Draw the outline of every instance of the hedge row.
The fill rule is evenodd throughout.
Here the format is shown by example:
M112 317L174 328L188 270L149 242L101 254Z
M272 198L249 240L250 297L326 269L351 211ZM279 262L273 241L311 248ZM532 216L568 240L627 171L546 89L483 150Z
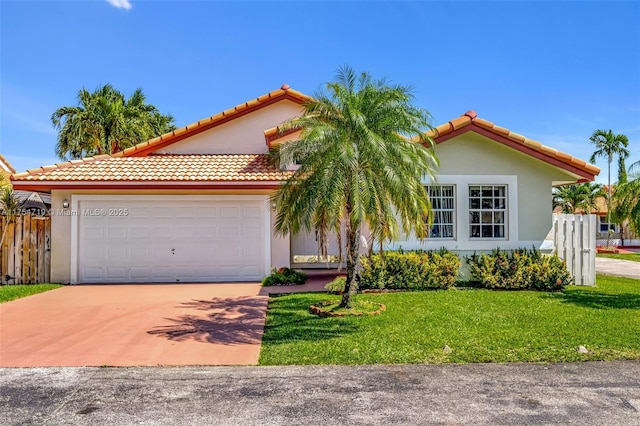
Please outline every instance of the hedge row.
M457 255L446 250L438 251L389 251L382 254L376 254L362 258L362 270L360 274L360 289L402 289L413 290L436 289L448 289L454 285L461 262Z
M443 249L438 251L391 251L361 257L362 267L359 285L359 289L397 289L408 290L447 289L453 286L457 279L461 261L457 255L447 250ZM465 259L471 268L471 283L477 287L493 289L526 289L546 291L559 291L573 282L564 262L555 255L543 255L537 250L518 249L509 252L497 249L488 254L473 255Z
M547 291L558 291L573 283L573 279L570 275L563 260L555 255L543 255L537 250L518 249L510 252L497 249L490 254L471 255L467 260L471 268L472 278L480 287L494 289L527 289Z

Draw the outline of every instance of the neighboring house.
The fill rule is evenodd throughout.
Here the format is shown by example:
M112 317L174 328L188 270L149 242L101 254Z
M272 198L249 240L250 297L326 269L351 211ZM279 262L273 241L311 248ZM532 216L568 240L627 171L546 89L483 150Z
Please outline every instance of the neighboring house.
M11 165L5 157L0 154L0 184L8 182L8 177L12 174L16 173L16 171Z
M37 215L48 215L51 205L51 194L43 192L36 192L21 190L14 190L14 194L18 201L20 209L26 212Z
M596 231L596 244L599 246L605 246L607 242L608 231L611 230L610 244L611 246L636 245L640 245L640 238L631 231L628 225L628 220L623 223L622 225L614 223L609 223L607 218L608 208L606 200L606 197L600 196L596 200L597 211L592 212L597 215ZM602 190L607 191L608 186L605 186ZM612 186L612 191L616 189Z
M19 208L25 210L38 214L46 214L50 208L51 202L51 194L42 192L41 193L29 191L14 190L14 195L18 201ZM3 179L0 183L10 183L9 177L17 172L6 159L5 157L0 154L0 175Z
M268 274L271 268L283 266L304 267L318 265L316 236L314 232L277 238L273 231L274 215L268 201L269 196L289 175L270 166L265 156L272 145L295 139L296 132L280 135L277 125L300 114L307 96L284 85L281 89L113 155L104 155L31 170L12 176L13 184L18 189L50 192L52 197L52 282L79 283L141 282L256 281ZM551 186L593 180L599 168L482 120L470 111L464 115L436 128L434 135L441 166L437 183L429 182L436 221L431 238L421 242L409 236L391 247L416 248L450 248L464 253L495 248L540 247L551 226Z
M596 215L596 246L606 246L608 237L609 229L612 231L609 240L610 246L636 246L640 245L640 237L634 234L630 229L628 225L628 219L622 225L608 222L608 208L605 196L600 196L595 199L595 209L591 210L590 213ZM562 213L562 207L555 207L552 213ZM575 214L585 214L584 209L578 208ZM608 190L608 186L604 185L602 190L606 193ZM615 186L612 186L612 191L615 191Z

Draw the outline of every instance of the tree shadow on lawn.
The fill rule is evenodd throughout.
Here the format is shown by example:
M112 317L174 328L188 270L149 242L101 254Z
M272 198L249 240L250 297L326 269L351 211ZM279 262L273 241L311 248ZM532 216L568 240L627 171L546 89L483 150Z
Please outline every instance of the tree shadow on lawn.
M269 344L285 344L294 341L316 341L337 338L356 333L360 328L357 322L364 317L341 317L321 318L310 313L308 309L311 304L319 302L316 298L290 299L284 295L272 295L270 300L269 307L271 317L265 327L263 342L269 342Z
M546 296L553 299L558 299L563 303L569 303L584 307L598 309L640 309L640 295L632 293L611 294L596 292L589 290L571 289L561 293L553 293Z
M182 303L177 307L192 310L205 311L205 316L190 314L181 315L176 318L164 318L172 324L155 327L146 333L153 335L161 336L173 341L182 341L193 340L201 342L227 345L240 344L259 344L261 340L266 306L265 298L247 297L234 297L232 298L215 298L211 300L195 300Z

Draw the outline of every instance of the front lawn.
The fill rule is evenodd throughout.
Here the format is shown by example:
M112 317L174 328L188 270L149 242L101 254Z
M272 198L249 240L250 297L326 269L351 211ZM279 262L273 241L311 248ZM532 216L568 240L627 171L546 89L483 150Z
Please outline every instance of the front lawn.
M309 313L309 305L338 297L319 293L295 294L271 297L260 359L260 365L305 364L445 363L494 362L548 362L627 359L640 359L640 281L618 277L598 276L596 288L571 286L562 293L548 293L528 291L453 290L359 295L358 298L386 304L386 311L379 316L320 318ZM577 351L582 344L590 351L586 355ZM446 344L452 349L449 354L442 350Z
M612 258L616 259L627 260L633 261L640 262L640 253L623 254L615 253L600 253L596 255L599 257Z
M56 284L34 284L32 285L8 285L0 286L0 303L2 303L21 298L62 287L62 285Z

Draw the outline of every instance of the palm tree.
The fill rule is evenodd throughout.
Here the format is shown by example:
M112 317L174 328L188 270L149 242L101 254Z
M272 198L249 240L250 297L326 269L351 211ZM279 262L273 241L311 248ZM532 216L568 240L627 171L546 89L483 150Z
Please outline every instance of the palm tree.
M627 149L628 145L628 139L626 135L622 134L615 134L610 130L606 130L599 129L594 132L590 138L590 140L597 148L590 158L591 163L595 163L596 157L606 157L608 161L608 190L607 205L608 209L607 216L607 222L611 224L611 209L612 190L611 183L611 164L615 156L628 158L629 153ZM609 230L607 238L607 246L609 246L611 230Z
M5 216L7 220L0 238L0 247L4 241L4 240L9 224L13 222L18 211L19 206L19 202L13 190L10 186L2 188L0 192L0 216Z
M58 108L52 115L51 120L58 132L56 152L61 159L75 159L105 153L110 154L121 150L175 129L173 116L160 114L156 107L146 103L146 98L141 89L137 89L128 99L108 83L91 92L83 88L78 92L78 105Z
M344 227L346 239L346 263L347 279L340 307L351 307L352 294L357 290L356 278L361 240L361 229L365 223L376 237L392 238L398 235L398 220L406 234L414 230L419 237L427 236L430 204L425 188L421 180L424 175L433 178L438 161L433 151L433 141L423 133L430 128L429 112L411 105L413 97L409 86L389 85L386 80L375 80L366 73L358 75L348 66L338 70L336 81L330 83L305 104L303 114L281 126L281 131L296 129L303 130L297 140L285 143L273 153L274 159L283 167L296 161L302 165L271 197L276 213L275 231L282 235L315 229L322 235Z
M613 212L614 219L622 223L629 219L629 226L635 234L640 234L640 160L631 165L628 170L631 179L624 182L616 187L615 196L615 204Z
M598 210L597 203L597 198L605 195L601 185L589 182L587 183L563 186L554 188L553 193L553 208L560 207L563 213L575 214L581 212L589 214L594 210Z

